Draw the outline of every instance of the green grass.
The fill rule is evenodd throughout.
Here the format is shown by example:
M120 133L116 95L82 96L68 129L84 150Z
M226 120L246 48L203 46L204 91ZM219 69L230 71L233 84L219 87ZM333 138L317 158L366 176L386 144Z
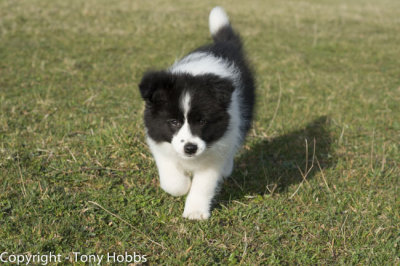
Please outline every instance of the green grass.
M51 251L66 255L74 251L90 254L134 252L145 254L150 263L187 264L237 263L250 264L400 264L400 74L399 69L400 47L400 2L396 0L375 1L371 0L233 1L120 1L2 0L0 8L0 252L37 254ZM244 147L236 159L236 167L231 179L225 182L209 220L198 222L181 219L185 199L171 197L159 188L156 167L145 143L142 120L143 106L137 86L143 72L150 68L163 68L199 45L210 41L207 22L209 10L217 4L226 7L234 26L240 31L256 74L257 86L257 108L254 126Z

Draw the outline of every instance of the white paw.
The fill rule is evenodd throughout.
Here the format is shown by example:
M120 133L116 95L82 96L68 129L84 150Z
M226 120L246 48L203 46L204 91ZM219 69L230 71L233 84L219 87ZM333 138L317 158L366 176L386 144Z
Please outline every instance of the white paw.
M189 177L183 177L185 178L181 178L177 183L177 180L172 180L176 182L171 182L170 180L172 179L165 179L163 180L167 180L170 182L160 182L160 185L162 189L173 196L181 196L187 194L189 190L191 185L191 181Z
M184 211L183 213L183 217L186 218L194 220L204 220L209 218L210 217L209 202L206 201L201 199L192 198L190 194L186 202Z
M185 218L193 220L205 220L209 218L210 216L210 212L208 211L195 210L191 211L184 211L183 216Z

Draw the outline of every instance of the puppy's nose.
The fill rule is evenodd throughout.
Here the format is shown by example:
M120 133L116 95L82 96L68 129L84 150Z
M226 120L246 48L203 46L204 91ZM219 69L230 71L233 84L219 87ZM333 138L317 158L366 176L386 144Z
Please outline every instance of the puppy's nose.
M197 149L197 145L192 143L188 143L184 145L184 152L189 155L192 155L196 153Z

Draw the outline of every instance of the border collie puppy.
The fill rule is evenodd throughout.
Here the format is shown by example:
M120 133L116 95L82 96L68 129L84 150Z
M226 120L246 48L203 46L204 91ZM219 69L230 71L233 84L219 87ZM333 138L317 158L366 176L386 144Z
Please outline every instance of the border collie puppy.
M254 84L252 76L245 59L241 41L237 33L232 29L227 15L222 7L214 7L209 16L209 27L214 43L199 48L173 64L168 70L146 72L139 86L141 95L145 102L144 122L146 129L147 141L158 168L161 188L173 196L180 196L189 193L186 200L183 217L190 219L206 219L210 217L211 204L221 181L232 173L234 156L243 141L251 125L254 101Z

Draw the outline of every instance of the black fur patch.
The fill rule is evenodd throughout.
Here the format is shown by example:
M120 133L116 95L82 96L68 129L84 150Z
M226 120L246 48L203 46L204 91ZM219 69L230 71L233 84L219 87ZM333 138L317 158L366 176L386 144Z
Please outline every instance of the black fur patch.
M243 135L245 136L250 128L253 116L255 97L255 84L251 70L245 56L239 34L234 31L231 26L227 26L220 29L213 37L215 43L201 47L195 50L195 52L204 52L209 53L217 57L225 59L229 62L233 62L240 72L240 77L242 85L239 89L241 95L239 104L242 118L244 119L241 130Z

